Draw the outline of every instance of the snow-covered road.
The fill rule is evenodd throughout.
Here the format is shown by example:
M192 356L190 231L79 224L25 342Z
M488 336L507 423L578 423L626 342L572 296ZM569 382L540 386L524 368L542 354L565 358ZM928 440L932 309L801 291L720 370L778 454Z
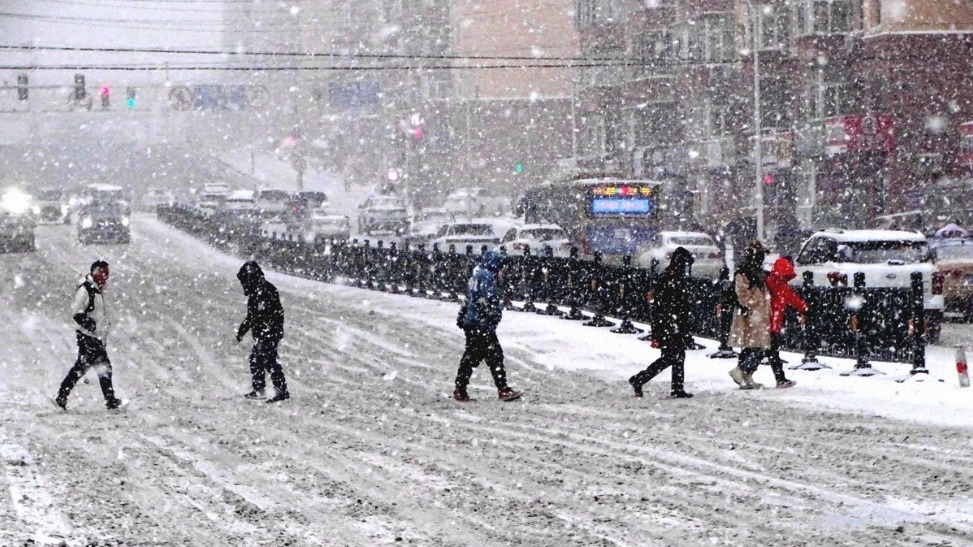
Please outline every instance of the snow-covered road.
M810 401L842 393L806 377L793 390L750 393L731 390L722 364L689 364L687 387L698 395L686 401L667 400L665 377L648 384L646 400L633 399L624 378L658 355L630 336L596 346L580 326L513 313L500 328L512 384L528 393L519 403L499 403L483 368L474 375L473 404L458 404L448 397L463 343L453 323L457 305L383 294L270 274L282 294L288 320L281 354L293 398L280 406L248 401L247 344L236 344L233 335L246 306L234 274L242 261L221 254L150 218L136 218L130 247L80 247L70 227L40 227L37 253L0 255L0 321L6 326L0 351L0 457L0 544L133 545L371 545L401 542L422 545L973 545L973 511L970 501L973 442L969 427L943 427L927 421L906 421L843 410L837 401ZM117 327L109 346L119 395L133 400L125 413L106 412L96 381L78 386L64 415L47 402L74 358L73 331L66 309L79 274L97 257L111 262ZM936 395L949 400L959 390L914 385ZM571 360L608 359L580 367ZM963 403L953 401L944 411L963 410Z

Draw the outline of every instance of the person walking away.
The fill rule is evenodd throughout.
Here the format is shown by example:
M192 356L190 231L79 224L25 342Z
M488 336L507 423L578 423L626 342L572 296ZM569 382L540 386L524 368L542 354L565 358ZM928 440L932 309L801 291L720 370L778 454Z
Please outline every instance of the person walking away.
M692 254L682 246L673 251L670 263L659 277L655 285L651 327L653 335L661 351L661 356L644 370L628 379L637 397L643 397L642 386L668 367L672 368L670 398L691 398L693 395L684 391L684 371L685 351L692 343L690 316L691 307L687 291L687 273L694 260Z
M123 402L115 396L112 380L112 369L106 348L106 344L111 328L111 319L105 300L105 289L109 275L109 266L107 262L99 260L91 264L89 273L77 288L72 303L72 318L77 323L76 334L78 349L78 357L62 382L53 403L63 410L67 411L67 399L78 381L90 368L94 368L98 376L100 386L108 409L117 409Z
M770 320L770 348L766 354L774 375L777 388L788 388L793 386L797 383L786 378L779 352L783 337L785 315L789 307L795 309L800 315L801 323L804 324L804 315L807 311L807 304L789 287L789 282L797 277L793 264L789 258L782 257L775 261L771 271L768 275L766 281L770 296L771 315Z
M275 395L267 400L269 404L289 399L284 373L278 359L278 345L284 334L284 312L277 288L266 280L261 268L256 261L247 261L236 274L248 299L246 317L239 327L236 338L239 343L247 332L251 332L255 342L249 356L252 385L252 391L244 396L249 399L263 398L266 384L266 375L268 371L275 390Z
M728 372L731 377L742 389L758 389L764 387L751 379L764 355L764 351L770 347L770 298L766 283L766 273L762 266L767 251L759 241L755 241L746 248L743 258L734 276L734 286L738 302L731 327L730 345L742 347L739 357L738 366Z
M496 334L496 329L502 317L502 304L497 288L497 278L503 265L503 256L494 251L487 251L482 256L480 264L475 267L469 280L465 301L458 314L457 326L465 332L465 350L460 362L455 382L454 399L463 402L471 401L467 389L474 368L482 361L486 361L497 389L499 400L511 401L520 397L522 393L508 386L504 364L504 355Z

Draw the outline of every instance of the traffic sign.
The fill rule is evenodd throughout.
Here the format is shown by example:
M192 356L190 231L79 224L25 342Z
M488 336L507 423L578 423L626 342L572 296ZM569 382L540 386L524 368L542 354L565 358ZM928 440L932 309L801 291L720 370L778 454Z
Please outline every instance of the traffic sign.
M175 110L182 111L191 110L194 106L194 99L195 99L193 91L188 86L178 86L172 88L169 93L169 100L170 106Z
M307 168L308 165L306 159L301 155L296 153L291 155L291 164L294 169L299 172L304 172Z

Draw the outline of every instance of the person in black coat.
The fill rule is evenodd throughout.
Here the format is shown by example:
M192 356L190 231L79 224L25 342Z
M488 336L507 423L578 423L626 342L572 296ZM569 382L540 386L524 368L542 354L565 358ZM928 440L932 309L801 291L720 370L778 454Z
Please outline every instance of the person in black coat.
M252 380L252 391L244 396L251 399L263 398L266 384L265 374L269 372L276 394L266 402L273 403L289 399L284 373L278 359L278 345L284 334L284 313L278 291L274 285L267 281L259 265L254 261L248 261L241 268L237 274L245 295L248 296L247 315L237 331L237 339L239 343L247 332L251 332L255 342L249 357Z
M687 294L687 273L694 260L692 254L683 247L679 247L673 252L669 265L658 278L654 292L654 303L651 319L652 333L661 350L661 357L640 372L629 379L637 397L642 397L642 386L668 367L672 366L671 398L689 398L693 395L684 391L684 372L685 350L692 345L691 325L690 318L691 307Z

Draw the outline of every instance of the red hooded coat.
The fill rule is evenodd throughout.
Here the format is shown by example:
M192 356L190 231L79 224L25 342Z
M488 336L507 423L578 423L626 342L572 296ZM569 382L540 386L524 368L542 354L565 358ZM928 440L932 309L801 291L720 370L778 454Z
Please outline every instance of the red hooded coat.
M779 258L775 263L766 281L770 294L771 313L770 332L776 335L782 331L785 314L788 306L792 307L802 314L806 313L807 307L805 303L789 286L788 282L796 278L796 273L791 262L785 258Z

